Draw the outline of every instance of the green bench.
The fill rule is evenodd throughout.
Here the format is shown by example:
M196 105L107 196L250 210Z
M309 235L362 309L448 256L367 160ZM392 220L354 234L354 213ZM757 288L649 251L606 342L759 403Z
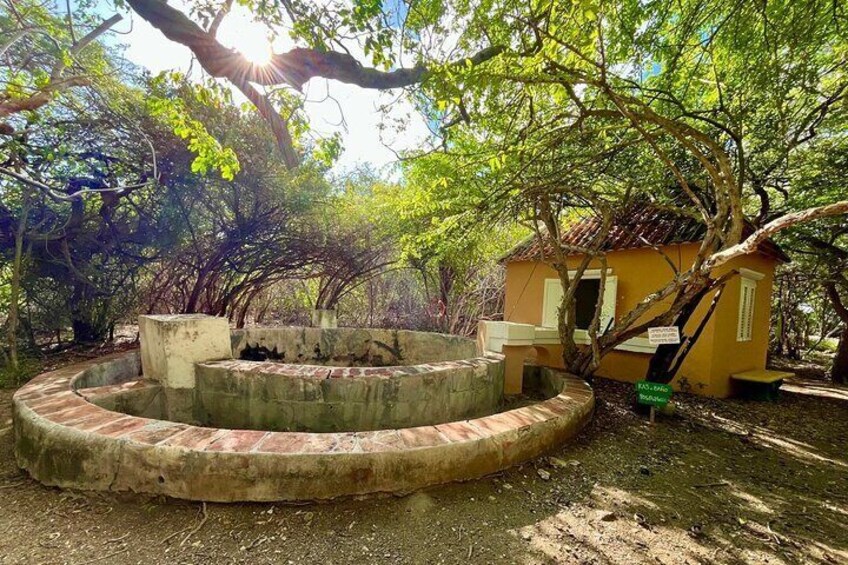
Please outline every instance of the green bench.
M737 383L736 389L740 397L756 400L772 401L776 401L779 395L779 391L784 379L794 376L794 373L779 371L760 369L731 374L731 379Z

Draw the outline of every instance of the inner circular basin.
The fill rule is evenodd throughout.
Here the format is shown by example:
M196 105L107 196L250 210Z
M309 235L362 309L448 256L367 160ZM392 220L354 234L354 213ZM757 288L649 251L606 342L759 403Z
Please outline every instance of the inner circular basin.
M233 359L195 364L195 388L166 388L143 379L135 386L89 397L92 402L108 409L145 417L216 428L306 432L346 432L426 426L482 417L503 410L503 357L496 355L478 356L473 340L450 335L396 330L292 328L254 328L232 332Z

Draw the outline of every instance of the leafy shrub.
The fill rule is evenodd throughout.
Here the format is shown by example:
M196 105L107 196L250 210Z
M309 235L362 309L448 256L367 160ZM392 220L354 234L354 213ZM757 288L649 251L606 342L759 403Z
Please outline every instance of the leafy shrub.
M38 359L30 357L24 357L19 359L19 363L17 368L12 368L9 364L0 365L0 388L13 388L21 385L29 380L42 371L42 364Z

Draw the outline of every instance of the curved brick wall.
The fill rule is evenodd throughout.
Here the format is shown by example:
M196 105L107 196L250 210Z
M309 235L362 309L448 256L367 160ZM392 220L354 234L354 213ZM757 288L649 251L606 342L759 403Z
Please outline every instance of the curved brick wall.
M488 415L498 411L503 397L503 362L500 355L404 367L360 368L338 368L233 360L196 364L196 385L194 389L168 390L153 382L144 380L106 386L94 384L86 374L76 381L79 392L94 404L117 412L196 425L270 431L293 431L316 432L359 431L432 425Z
M556 371L542 370L543 386L558 393L553 398L527 407L473 419L393 430L328 433L283 432L210 428L119 413L93 403L113 404L131 390L136 412L156 407L157 387L139 379L138 353L131 353L96 360L41 375L17 391L13 400L17 463L44 484L85 489L144 492L194 500L227 501L313 500L380 492L407 492L433 484L479 477L544 453L577 433L590 417L594 403L592 390L582 381Z

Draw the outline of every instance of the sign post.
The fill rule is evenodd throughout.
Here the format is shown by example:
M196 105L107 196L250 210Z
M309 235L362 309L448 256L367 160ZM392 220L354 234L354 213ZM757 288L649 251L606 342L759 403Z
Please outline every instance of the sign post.
M637 403L650 406L650 421L653 425L655 418L655 410L657 406L661 407L666 405L671 398L673 391L671 385L666 384L643 381L636 381Z
M650 423L653 424L655 419L656 406L665 406L670 400L672 393L672 388L670 385L645 381L640 381L636 383L637 397L638 403L650 406ZM650 344L659 346L666 345L676 345L681 343L680 334L680 330L678 326L659 326L648 328L648 339Z

